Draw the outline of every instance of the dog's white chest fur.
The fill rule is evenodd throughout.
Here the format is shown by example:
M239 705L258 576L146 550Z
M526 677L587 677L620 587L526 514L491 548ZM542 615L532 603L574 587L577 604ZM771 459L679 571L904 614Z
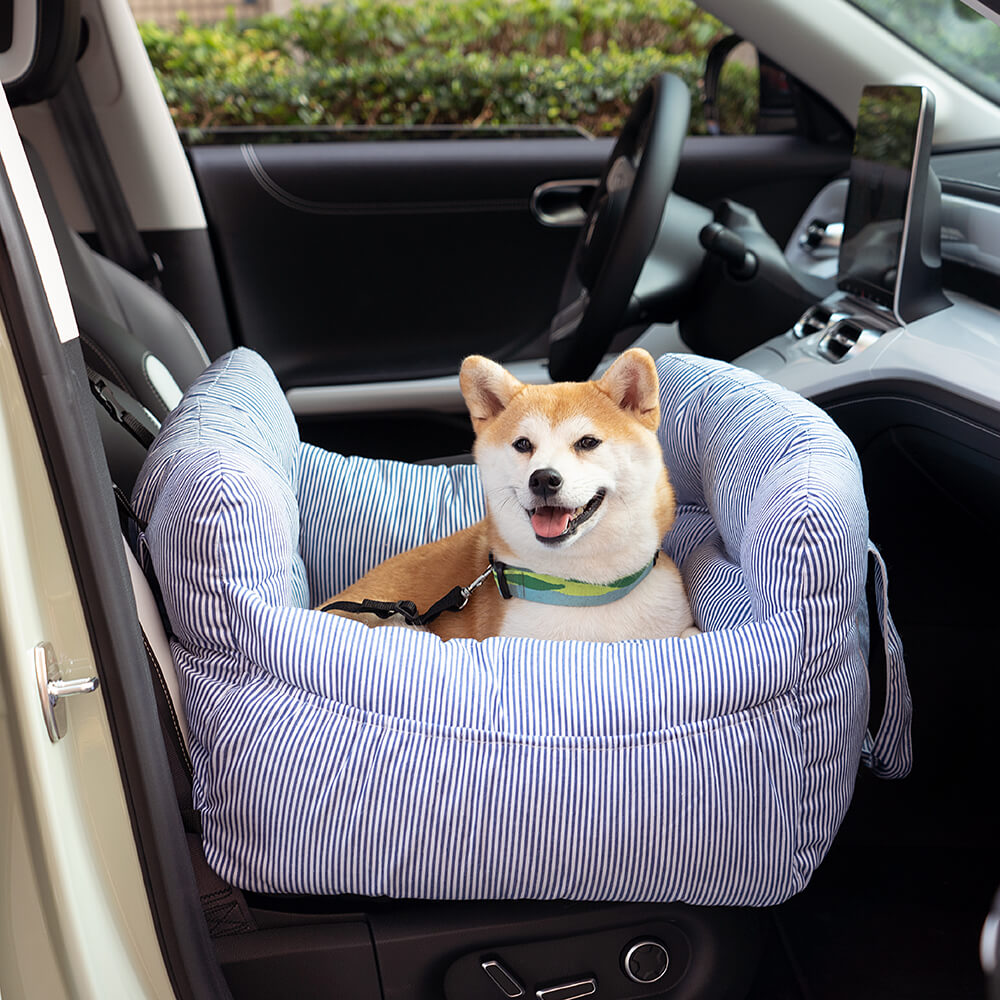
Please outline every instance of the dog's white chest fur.
M504 602L503 620L499 631L501 635L560 640L611 641L634 638L650 638L694 634L698 631L695 627L679 573L674 565L667 561L660 561L639 586L617 600L601 605L580 607L554 606L514 597Z

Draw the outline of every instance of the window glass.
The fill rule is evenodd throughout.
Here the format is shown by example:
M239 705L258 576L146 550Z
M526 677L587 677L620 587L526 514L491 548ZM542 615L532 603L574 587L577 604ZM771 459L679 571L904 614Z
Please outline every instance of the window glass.
M852 0L856 5L948 72L991 100L1000 104L1000 26L968 7L959 0Z
M642 86L657 73L669 70L684 79L692 94L691 132L707 132L700 96L707 52L729 29L687 0L351 0L333 5L295 7L283 13L257 13L261 0L251 8L232 7L222 20L202 20L161 9L170 0L160 0L155 21L133 0L143 38L178 128L205 129L214 126L399 127L570 128L596 135L615 134ZM726 132L756 130L756 61L729 69Z

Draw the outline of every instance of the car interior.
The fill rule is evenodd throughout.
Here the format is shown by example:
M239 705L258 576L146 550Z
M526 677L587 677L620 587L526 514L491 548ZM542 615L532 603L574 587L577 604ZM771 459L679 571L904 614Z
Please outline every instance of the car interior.
M181 706L156 592L131 553L96 556L93 580L117 614L125 643L97 637L106 650L101 689L112 717L161 942L178 996L250 998L314 993L355 998L648 997L810 1000L846 997L980 997L985 989L977 943L1000 877L996 847L1000 822L993 782L997 747L990 569L1000 554L1000 381L996 149L933 146L934 97L926 87L866 89L857 131L826 100L796 80L797 128L717 159L708 140L685 142L687 89L674 77L645 92L616 142L552 138L387 143L285 142L234 134L184 150L185 180L199 207L171 229L128 217L133 178L117 177L92 109L105 99L99 82L80 83L85 63L113 46L123 80L134 78L115 18L126 4L41 0L13 8L35 32L27 67L3 77L66 276L81 341L62 348L79 393L92 398L102 452L79 456L99 490L111 532L135 533L130 490L161 421L211 360L238 343L256 349L273 367L307 440L332 450L418 462L465 461L472 438L451 381L469 347L502 360L524 378L586 379L606 355L634 342L733 362L800 392L829 412L861 457L872 538L889 566L892 614L903 640L913 704L913 774L895 783L860 772L850 809L827 857L806 889L779 906L763 909L682 904L288 896L243 892L211 871L201 848ZM606 205L593 239L581 237L581 221L539 226L522 196L568 177ZM864 149L864 114L894 102L908 117L906 170L888 169L884 153ZM621 205L607 176L639 146L642 169ZM872 706L881 706L879 646L873 641ZM550 188L541 193L556 214L564 205Z

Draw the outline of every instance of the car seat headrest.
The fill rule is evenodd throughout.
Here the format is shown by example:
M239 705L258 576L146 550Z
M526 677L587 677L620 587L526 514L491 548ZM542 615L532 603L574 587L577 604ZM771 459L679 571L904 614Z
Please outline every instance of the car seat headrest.
M57 93L78 56L81 39L80 0L13 0L13 3L0 5L0 77L11 106L30 104L45 100Z

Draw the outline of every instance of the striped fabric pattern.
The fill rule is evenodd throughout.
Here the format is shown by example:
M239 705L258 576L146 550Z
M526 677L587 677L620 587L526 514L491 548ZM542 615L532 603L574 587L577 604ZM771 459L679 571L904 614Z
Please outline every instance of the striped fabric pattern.
M228 880L255 891L437 898L542 898L688 901L701 904L771 905L802 889L827 849L847 807L865 740L868 706L863 599L868 542L860 474L852 448L827 417L802 399L730 366L683 355L659 361L664 448L681 507L664 547L682 568L702 636L602 644L502 638L443 642L425 632L375 627L309 609L388 555L453 531L481 517L483 501L474 467L419 466L342 457L300 443L275 379L258 355L239 349L210 367L167 420L138 479L133 502L149 523L143 541L163 589L191 735L195 790L209 863ZM879 757L900 774L909 762L909 703L900 653Z

